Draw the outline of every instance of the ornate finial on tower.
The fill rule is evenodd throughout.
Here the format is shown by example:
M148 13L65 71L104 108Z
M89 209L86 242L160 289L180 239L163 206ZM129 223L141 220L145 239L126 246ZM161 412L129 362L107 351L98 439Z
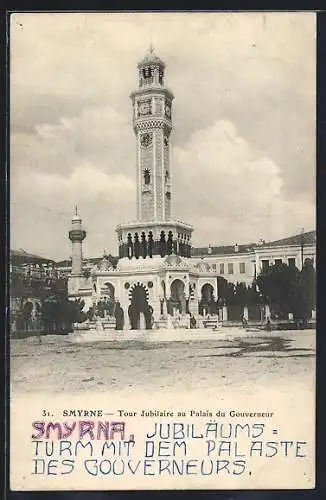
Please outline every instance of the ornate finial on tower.
M165 63L159 58L155 52L154 47L152 40L150 40L150 44L149 49L147 49L145 56L138 64L138 68L140 69L144 69L148 68L152 66L156 66L163 71L164 71L165 67Z
M78 213L77 205L75 205L72 219L73 223L75 221L81 221L81 219Z

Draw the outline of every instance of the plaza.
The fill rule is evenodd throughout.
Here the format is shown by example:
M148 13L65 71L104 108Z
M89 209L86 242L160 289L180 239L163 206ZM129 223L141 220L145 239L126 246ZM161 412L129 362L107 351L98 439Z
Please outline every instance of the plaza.
M287 391L291 386L294 392L299 389L309 393L314 391L315 341L315 334L313 330L274 332L245 331L239 328L225 328L216 333L211 333L201 340L196 338L196 330L193 331L193 338L185 341L164 341L164 337L169 334L168 330L158 335L151 341L128 339L128 332L120 332L121 339L112 341L88 342L79 344L69 342L65 336L43 336L40 344L37 337L11 341L11 384L13 394L43 393L79 393L82 387L83 392L136 393L156 394L174 391L182 393L189 391L199 390L204 394L208 392L218 394L227 391L235 392L240 391L242 399L244 394L262 390L277 389Z

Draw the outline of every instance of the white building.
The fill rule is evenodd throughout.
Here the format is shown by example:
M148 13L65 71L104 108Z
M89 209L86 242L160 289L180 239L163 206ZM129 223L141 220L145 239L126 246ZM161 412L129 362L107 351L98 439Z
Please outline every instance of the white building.
M203 267L209 265L214 272L218 276L224 277L227 281L235 283L237 282L251 285L258 274L266 267L281 263L294 266L301 270L306 258L311 259L315 267L316 255L316 231L310 231L278 240L269 242L262 241L255 244L240 245L215 247L209 246L205 248L194 248L192 253L193 255L193 260Z

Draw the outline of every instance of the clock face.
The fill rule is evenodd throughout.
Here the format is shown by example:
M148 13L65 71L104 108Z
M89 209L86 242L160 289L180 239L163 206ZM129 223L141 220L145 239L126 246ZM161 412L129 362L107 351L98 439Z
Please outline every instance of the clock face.
M138 111L140 115L145 115L150 113L151 107L150 102L146 101L147 102L143 102L139 103L138 107Z
M165 108L165 112L167 117L170 118L171 116L171 107L168 105L166 105Z

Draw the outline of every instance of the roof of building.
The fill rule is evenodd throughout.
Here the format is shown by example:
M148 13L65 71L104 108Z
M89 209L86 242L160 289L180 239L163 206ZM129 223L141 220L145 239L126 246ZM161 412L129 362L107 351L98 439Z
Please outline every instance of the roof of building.
M22 263L20 264L27 263L54 263L55 261L51 259L45 258L35 254L29 253L22 249L17 249L19 250L11 250L10 253L10 258L11 262L16 263Z
M208 247L194 248L192 255L195 257L199 256L218 255L241 254L251 252L253 252L255 248L267 248L271 246L278 246L289 245L298 246L302 244L305 245L312 245L316 243L316 231L311 231L302 233L289 237L269 242L262 241L261 243L252 243L237 245L211 246L210 249L211 253L208 252ZM236 246L237 246L237 253L235 249Z
M56 263L56 267L68 267L72 265L72 259L70 258L71 259L67 259L57 262Z
M144 58L138 63L138 67L140 67L144 65L149 65L153 64L157 65L157 64L163 67L165 67L165 63L158 57L154 50L154 48L151 43L151 45Z
M225 255L229 254L234 253L238 254L251 252L253 247L257 245L255 244L251 243L246 245L237 245L237 252L235 249L236 245L232 245L218 246L210 247L211 251L211 254L208 253L208 247L198 248L193 248L192 256L196 257L196 256L219 255Z
M103 260L104 256L100 256L102 257L97 257L87 258L83 259L83 265L96 265L100 263ZM66 259L58 262L56 262L56 267L60 268L61 267L70 267L72 266L72 262L71 257L70 259ZM111 254L105 257L112 263L113 262L118 261L118 257L112 256Z
M304 245L312 245L316 243L316 231L315 230L311 231L302 233L289 237L277 240L270 242L268 242L263 245L261 245L265 247L274 246L293 245L296 246L303 244Z

